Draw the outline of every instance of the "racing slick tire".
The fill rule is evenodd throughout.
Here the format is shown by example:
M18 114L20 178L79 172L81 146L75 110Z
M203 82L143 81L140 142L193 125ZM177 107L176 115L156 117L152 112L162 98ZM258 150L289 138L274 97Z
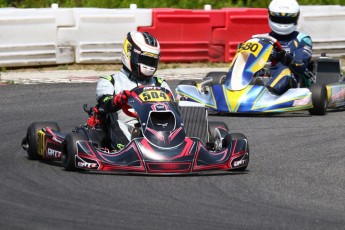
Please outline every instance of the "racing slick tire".
M178 85L188 85L197 86L197 82L193 80L183 80L179 82Z
M225 84L226 76L227 76L227 72L215 71L213 72L209 72L204 79L205 81L208 78L212 78L212 80L210 84L212 85L217 84Z
M244 139L248 140L247 139L245 135L241 133L229 133L223 140L223 148L225 148L230 145L233 140ZM249 155L250 157L249 145L247 141L247 148L248 156L246 160L247 160L247 164L245 166L231 170L234 171L245 171L249 163Z
M65 140L64 139L64 144L62 156L62 165L66 171L77 171L76 164L75 166L76 159L75 159L77 151L77 141L82 140L87 140L87 138L85 134L78 132L74 132L67 134Z
M22 144L23 148L27 150L28 158L31 160L37 160L42 159L42 156L38 154L38 132L42 129L48 127L55 130L60 132L60 128L56 122L33 122L28 128L26 137L23 139Z
M328 104L328 99L326 86L323 84L314 84L309 87L312 94L312 100L313 108L309 109L309 113L313 115L325 115Z
M229 128L228 127L226 124L227 123L216 121L210 121L208 124L208 131L209 137L208 139L210 144L211 142L215 150L220 150L224 147L222 143L223 143L223 139L227 136Z

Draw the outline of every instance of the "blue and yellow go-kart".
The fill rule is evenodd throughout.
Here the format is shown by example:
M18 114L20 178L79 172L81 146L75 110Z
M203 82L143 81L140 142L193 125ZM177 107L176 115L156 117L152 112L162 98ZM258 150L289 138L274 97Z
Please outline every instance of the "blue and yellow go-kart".
M176 90L179 99L201 103L214 112L223 113L278 113L305 110L309 110L310 114L317 115L325 115L328 108L336 108L345 106L345 84L341 72L339 60L335 60L327 57L320 57L314 60L313 64L314 68L310 71L313 77L308 79L304 79L298 88L292 88L281 95L276 95L270 92L265 85L269 79L269 76L260 74L268 71L270 62L269 59L273 49L281 49L280 43L272 37L267 35L259 35L252 38L241 45L231 64L228 72L211 72L200 82L188 80L181 81Z

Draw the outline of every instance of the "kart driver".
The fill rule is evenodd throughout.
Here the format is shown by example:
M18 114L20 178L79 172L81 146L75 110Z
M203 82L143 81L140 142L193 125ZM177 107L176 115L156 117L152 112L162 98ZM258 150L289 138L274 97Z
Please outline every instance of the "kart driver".
M123 65L119 72L108 76L101 76L97 84L96 92L97 100L101 108L103 108L107 115L106 124L107 134L110 140L112 150L120 150L129 142L133 130L138 121L138 120L125 114L121 108L126 105L132 89L140 85L147 86L159 86L171 90L167 83L163 79L153 76L157 69L160 57L160 45L157 39L147 32L142 32L133 31L128 33L123 45L121 60Z
M312 41L310 37L295 30L296 29L300 11L299 5L296 0L272 0L268 8L269 18L269 25L272 31L268 34L276 39L281 43L283 50L279 52L275 51L272 54L271 58L272 62L271 73L271 78L267 84L267 88L273 93L280 95L286 92L290 88L295 88L300 81L302 76L310 77L310 73L307 68L310 62L312 54Z

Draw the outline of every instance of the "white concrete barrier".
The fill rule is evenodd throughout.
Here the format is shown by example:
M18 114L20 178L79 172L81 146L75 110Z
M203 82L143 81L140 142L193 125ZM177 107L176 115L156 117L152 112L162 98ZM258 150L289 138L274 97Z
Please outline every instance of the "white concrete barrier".
M0 66L44 65L62 63L68 63L74 61L70 51L65 55L66 51L63 47L59 47L57 43L56 31L59 26L70 26L72 22L68 20L71 13L67 10L61 10L57 11L49 9L0 9Z
M326 53L330 56L335 56L339 57L345 55L345 7L337 5L333 5L329 6L301 6L301 15L299 21L298 28L300 31L310 35L313 41L313 50L315 55L322 53Z
M8 8L0 9L0 66L16 66L39 65L61 64L74 63L107 63L119 61L123 42L128 32L132 30L136 30L140 26L151 26L152 22L152 9L138 9L132 5L130 9L109 9L87 8L59 8L55 6L50 9L22 9Z
M116 61L120 61L123 41L125 40L126 36L129 31L136 30L140 26L151 26L152 22L152 9L137 9L74 9L74 14L76 22L75 35L76 63L113 63ZM63 29L60 29L60 36L64 37L63 33ZM70 32L68 28L65 32Z

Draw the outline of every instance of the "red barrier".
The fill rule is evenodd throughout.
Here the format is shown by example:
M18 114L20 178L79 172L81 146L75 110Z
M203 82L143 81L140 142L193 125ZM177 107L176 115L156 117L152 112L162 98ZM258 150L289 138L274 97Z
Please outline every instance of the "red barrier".
M267 33L270 31L268 21L267 9L261 8L224 8L220 10L209 10L211 11L199 10L167 9L153 9L152 23L152 27L139 27L138 31L147 31L154 35L159 41L161 45L161 61L166 62L197 62L201 61L222 62L230 62L235 55L238 44L248 39L254 34Z
M194 62L201 61L224 62L224 44L212 44L213 32L215 28L224 28L225 24L225 10L212 10L208 11L202 10L165 9L153 9L152 26L150 27L142 27L138 28L138 31L147 31L154 35L159 41L161 45L161 61L166 62Z
M270 30L268 23L268 14L267 9L260 8L222 8L226 14L225 23L225 28L218 28L214 30L212 44L217 45L225 45L224 62L230 62L234 56L236 52L237 46L240 42L244 42L250 38L255 34L268 33Z

